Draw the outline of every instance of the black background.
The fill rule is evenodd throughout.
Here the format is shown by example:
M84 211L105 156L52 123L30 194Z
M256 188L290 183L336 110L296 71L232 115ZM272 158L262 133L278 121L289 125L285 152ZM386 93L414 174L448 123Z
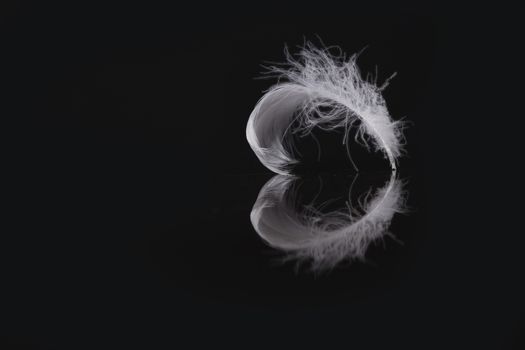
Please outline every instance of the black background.
M33 5L16 2L2 5L2 101L6 211L2 236L2 341L6 348L84 349L137 347L144 348L274 347L315 348L475 348L502 349L523 347L525 330L522 237L519 212L520 183L515 169L522 159L511 151L520 150L521 41L518 12L511 8L422 9L375 4L367 6L351 2L306 4L188 5L159 6L126 4L121 6ZM398 72L384 93L391 115L412 122L406 133L408 156L400 160L401 178L408 180L410 215L395 217L391 229L400 242L389 239L370 248L367 262L340 267L330 273L313 274L274 262L278 253L265 245L250 226L249 213L260 189L273 175L260 164L245 140L245 123L256 102L274 81L259 78L264 61L282 61L285 43L293 51L307 39L319 44L319 37L328 45L339 45L347 54L365 49L357 62L364 73L378 71L380 81ZM339 139L326 139L321 163L306 171L305 179L319 172L334 186L347 180L348 173L332 175L350 167ZM362 179L374 178L385 169L384 161L354 148Z

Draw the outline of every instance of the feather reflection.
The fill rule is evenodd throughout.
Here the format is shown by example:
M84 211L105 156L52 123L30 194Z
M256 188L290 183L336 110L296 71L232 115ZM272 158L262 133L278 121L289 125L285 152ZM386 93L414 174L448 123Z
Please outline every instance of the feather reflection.
M276 175L263 186L254 205L250 216L253 227L263 240L273 247L285 252L285 258L309 263L312 270L322 270L329 269L344 261L364 260L366 251L371 243L389 234L389 227L395 214L404 212L406 195L403 182L399 180L394 172L383 187L369 188L352 203L352 187L357 177L353 178L352 184L344 192L348 194L343 208L326 210L328 201L320 205L315 205L313 200L304 205L300 204L298 198L300 185L304 180L300 178L286 175Z

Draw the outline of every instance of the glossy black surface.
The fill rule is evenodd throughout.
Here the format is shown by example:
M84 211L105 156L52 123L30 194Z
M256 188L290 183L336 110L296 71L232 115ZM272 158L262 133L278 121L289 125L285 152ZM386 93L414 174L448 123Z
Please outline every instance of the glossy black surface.
M513 105L519 98L512 88L518 85L517 22L506 14L489 11L492 21L483 21L469 12L391 9L371 10L341 3L338 11L302 9L271 14L225 6L196 8L144 8L140 6L85 8L12 5L1 25L6 36L4 94L6 113L16 125L5 129L6 171L13 175L8 182L8 229L2 230L2 335L7 348L19 346L64 349L122 348L257 347L325 348L506 349L523 345L524 326L522 228L512 221L520 216L519 206L498 196L509 194L520 199L512 168L519 158L510 155L520 137L511 136L520 110ZM279 253L265 244L253 230L248 216L261 188L273 175L260 164L245 140L245 125L252 108L273 80L257 80L263 61L282 61L284 42L292 49L306 38L315 41L317 36L351 54L368 45L358 62L365 73L379 68L379 81L398 71L385 93L391 115L414 123L407 131L408 155L400 162L400 177L406 180L411 214L395 216L391 229L397 240L389 238L370 247L366 262L340 266L329 273L313 274L289 264L276 264ZM351 169L339 136L324 136L323 163L317 163L315 149L304 139L305 165L299 171L306 180L323 174L326 200L344 192ZM355 147L351 152L360 167L361 191L377 177L389 175L383 159Z

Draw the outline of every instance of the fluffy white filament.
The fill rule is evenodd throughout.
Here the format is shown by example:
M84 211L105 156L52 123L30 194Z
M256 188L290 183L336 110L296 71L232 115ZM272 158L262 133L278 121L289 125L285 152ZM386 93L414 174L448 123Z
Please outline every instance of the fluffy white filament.
M314 127L330 130L343 127L346 131L343 143L347 142L348 132L353 126L357 128L356 141L370 148L382 151L389 161L392 169L396 170L396 160L402 151L402 121L392 121L381 93L389 81L378 87L375 81L367 81L362 78L356 64L357 54L347 59L342 55L336 56L329 53L327 49L318 49L308 42L295 59L285 50L287 61L286 65L269 67L269 72L279 77L280 81L268 90L256 105L249 118L246 131L247 140L262 164L278 174L289 174L290 166L298 162L293 153L293 139L288 133L309 134Z
M344 209L324 214L309 205L301 208L296 204L295 192L289 190L291 185L297 178L289 176L277 175L270 179L261 190L252 210L250 216L252 224L257 233L271 246L285 251L289 258L310 261L313 270L322 270L331 268L344 260L351 261L357 259L364 259L365 253L370 243L382 237L387 233L394 214L405 211L405 194L402 188L402 182L397 179L394 172L386 185L374 192L370 191L361 199L357 207L353 208L349 205Z

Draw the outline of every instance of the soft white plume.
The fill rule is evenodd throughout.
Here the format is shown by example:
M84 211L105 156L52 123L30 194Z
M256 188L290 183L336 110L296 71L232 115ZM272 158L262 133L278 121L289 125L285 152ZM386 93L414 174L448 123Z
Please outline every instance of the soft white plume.
M366 195L362 196L357 206L353 207L349 204L343 209L324 214L310 205L299 207L296 202L296 193L290 190L292 183L298 179L292 176L276 175L263 186L251 212L250 218L255 231L271 246L285 251L288 257L302 261L309 261L313 270L322 270L333 267L340 262L345 260L350 261L357 259L363 259L369 244L387 234L394 214L405 211L405 195L401 181L397 179L394 172L386 185L375 191L370 190Z
M268 90L256 105L249 118L246 131L247 139L255 154L266 167L279 174L289 174L290 166L298 162L293 153L293 139L288 132L308 135L314 127L330 130L343 127L346 131L343 143L348 142L347 138L349 129L356 126L356 141L370 148L382 151L389 161L392 169L396 169L396 160L402 152L402 122L393 120L390 116L384 99L381 93L389 81L378 87L375 81L368 81L363 79L356 64L357 54L347 59L344 55L333 55L326 49L318 49L308 42L295 59L286 51L287 64L269 67L269 73L279 77L279 82Z

